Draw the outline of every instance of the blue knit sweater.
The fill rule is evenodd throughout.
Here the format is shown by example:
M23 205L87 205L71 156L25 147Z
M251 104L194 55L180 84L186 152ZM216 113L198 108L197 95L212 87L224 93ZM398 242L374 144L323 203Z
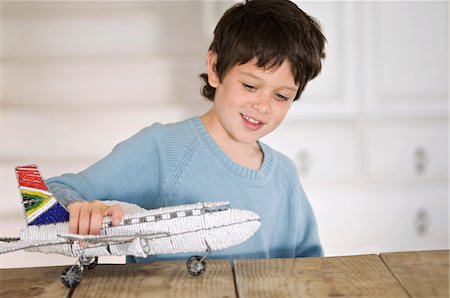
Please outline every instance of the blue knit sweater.
M144 129L129 139L117 145L109 155L78 174L67 174L47 180L49 187L59 201L65 205L76 200L110 199L134 203L146 208L154 208L207 201L229 201L232 208L254 210L261 218L261 227L253 237L240 245L211 253L210 258L264 258L321 256L323 254L318 235L314 214L299 181L295 166L291 160L259 141L264 157L262 167L256 171L240 166L227 157L211 137L198 116L178 123L162 125L158 123ZM127 257L128 262L142 262L159 259L184 259L188 255L164 255L145 258Z

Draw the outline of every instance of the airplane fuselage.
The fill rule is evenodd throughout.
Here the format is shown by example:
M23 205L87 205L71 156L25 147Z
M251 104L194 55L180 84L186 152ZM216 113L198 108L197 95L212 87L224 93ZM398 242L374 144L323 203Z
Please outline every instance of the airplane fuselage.
M119 225L112 226L110 217L104 218L100 236L111 236L111 241L106 240L89 242L82 248L78 241L68 241L64 244L52 245L28 248L27 251L47 253L57 253L69 256L78 257L82 256L87 257L117 255L132 255L138 257L145 257L149 255L170 254L211 250L219 250L242 243L252 236L258 229L260 225L260 217L253 212L247 210L233 209L225 202L209 202L175 206L149 210L141 208L133 204L112 201L107 204L121 204L124 210L124 216ZM46 241L51 242L68 240L63 236L68 234L68 222L36 226L30 225L21 232L21 241Z

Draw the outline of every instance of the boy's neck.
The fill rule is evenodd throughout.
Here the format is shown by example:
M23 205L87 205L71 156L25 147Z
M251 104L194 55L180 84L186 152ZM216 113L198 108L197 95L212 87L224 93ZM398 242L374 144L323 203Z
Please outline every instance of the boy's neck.
M259 170L261 167L263 162L264 156L261 148L257 142L251 143L242 143L230 137L220 126L215 120L215 117L209 112L200 117L200 118L211 137L215 142L230 159L241 166L254 170Z

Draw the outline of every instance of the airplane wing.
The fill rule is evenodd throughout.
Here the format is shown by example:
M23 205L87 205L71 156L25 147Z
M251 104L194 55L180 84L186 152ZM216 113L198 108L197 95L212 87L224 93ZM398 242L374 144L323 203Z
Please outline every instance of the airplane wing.
M162 236L166 236L169 234L161 231L157 233L148 233L146 234L142 233L130 235L90 235L68 234L58 234L58 237L68 240L77 241L85 241L93 244L98 243L106 243L104 242L113 243L123 243L130 242L139 237L147 238L154 238Z
M24 249L36 247L49 246L54 245L67 244L67 240L45 241L40 241L36 240L32 241L24 241L18 240L20 241L0 242L0 254L11 252Z
M5 241L0 241L0 254L2 254L20 250L30 248L47 246L68 244L70 240L71 241L78 241L83 240L87 242L92 244L101 243L124 243L131 242L138 237L142 237L147 239L151 238L155 238L168 235L168 233L162 232L158 233L143 233L139 234L122 236L118 235L89 235L67 234L58 234L59 240L45 241L36 240L28 241L26 240L24 241L11 238L11 240Z

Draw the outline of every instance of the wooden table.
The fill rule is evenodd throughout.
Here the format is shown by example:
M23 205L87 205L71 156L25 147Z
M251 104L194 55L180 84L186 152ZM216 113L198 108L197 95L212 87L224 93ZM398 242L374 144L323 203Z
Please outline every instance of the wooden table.
M184 261L172 261L143 264L111 265L99 265L93 270L86 270L81 284L73 290L69 290L62 285L59 276L64 267L55 267L8 269L0 269L0 297L150 297L188 297L445 297L449 297L449 250L433 251L386 253L375 255L290 259L253 259L229 261L225 260L208 260L208 269L202 277L192 277L187 273Z

